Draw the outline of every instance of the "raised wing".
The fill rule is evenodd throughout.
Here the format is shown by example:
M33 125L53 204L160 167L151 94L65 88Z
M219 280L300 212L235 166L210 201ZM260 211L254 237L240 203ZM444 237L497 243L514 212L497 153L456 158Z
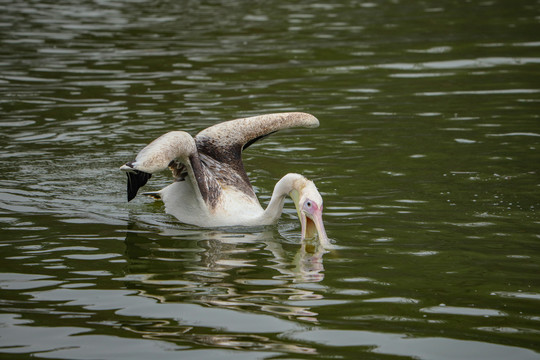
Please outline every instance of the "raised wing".
M242 151L255 142L273 133L283 129L294 127L318 127L319 121L313 116L307 113L294 112L290 113L277 113L233 120L214 125L198 133L195 138L196 145L203 163L213 163L212 168L223 170L215 172L217 181L225 185L233 186L248 195L256 198L242 162Z
M127 186L128 202L136 196L138 189L144 185L150 179L152 174L166 169L172 166L185 168L185 171L198 183L201 194L205 199L205 188L201 188L201 183L204 183L204 172L202 168L194 140L190 134L182 131L173 131L163 135L153 141L139 152L134 161L124 164L120 169L126 172L128 180Z
M292 112L290 113L277 113L233 120L217 124L206 129L198 133L195 138L196 143L199 151L211 156L219 161L227 163L237 161L241 156L242 151L255 142L273 133L283 129L295 127L319 127L319 121L312 115L300 112Z
M177 179L182 179L186 172L198 186L201 196L211 207L216 201L216 195L223 186L231 186L251 197L256 199L248 177L244 169L241 157L242 151L255 142L279 130L294 127L317 127L320 123L315 117L306 113L295 112L270 114L234 120L214 125L200 132L193 139L187 132L177 131L170 132L160 137L141 150L133 162L128 162L120 168L127 172L128 182L127 188L129 201L135 197L138 191L150 179L151 174L171 167Z

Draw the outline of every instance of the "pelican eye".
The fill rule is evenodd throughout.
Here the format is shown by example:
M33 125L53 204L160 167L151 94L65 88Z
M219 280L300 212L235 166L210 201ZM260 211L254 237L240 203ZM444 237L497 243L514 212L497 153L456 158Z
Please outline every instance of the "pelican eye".
M306 204L307 207L310 208L311 208L312 204L311 201L307 201Z

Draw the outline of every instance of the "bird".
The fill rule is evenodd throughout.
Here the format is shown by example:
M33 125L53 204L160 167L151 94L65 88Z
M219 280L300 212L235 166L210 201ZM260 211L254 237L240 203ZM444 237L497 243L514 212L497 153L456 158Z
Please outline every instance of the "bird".
M207 228L238 226L245 227L276 224L283 210L286 196L290 196L294 202L301 225L301 240L317 239L324 249L332 247L326 233L322 217L323 211L323 199L314 183L302 175L295 173L287 173L276 184L266 210L261 206L242 163L242 152L254 143L280 130L293 127L301 127L314 128L319 126L319 120L311 114L300 112L287 112L261 115L222 122L202 130L194 137L183 131L170 131L159 137L146 146L136 155L135 160L126 163L119 168L127 174L127 197L129 203L137 194L139 189L146 184L153 174L170 168L175 179L173 183L156 192L147 192L142 194L162 200L165 206L165 212L174 216L181 222Z

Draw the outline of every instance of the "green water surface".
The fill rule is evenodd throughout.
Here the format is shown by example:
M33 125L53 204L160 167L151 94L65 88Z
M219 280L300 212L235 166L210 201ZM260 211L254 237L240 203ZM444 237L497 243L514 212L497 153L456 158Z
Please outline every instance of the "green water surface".
M540 4L537 0L445 1L169 1L76 1L2 1L0 25L0 358L116 359L540 359L540 155ZM300 225L290 200L277 226L248 229L203 229L183 224L166 214L161 203L142 197L126 203L125 176L117 169L153 139L170 130L199 131L215 123L236 118L285 111L308 111L321 121L319 129L286 129L252 146L243 154L246 168L263 206L268 202L275 182L288 172L299 172L314 180L325 199L325 226L337 249L327 253L300 245ZM167 172L154 176L144 189L157 190L173 181Z

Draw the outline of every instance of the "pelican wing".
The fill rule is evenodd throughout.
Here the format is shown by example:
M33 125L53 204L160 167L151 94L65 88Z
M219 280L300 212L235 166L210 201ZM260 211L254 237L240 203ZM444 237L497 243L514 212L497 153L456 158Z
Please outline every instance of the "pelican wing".
M195 138L197 148L204 163L213 163L212 167L220 170L215 173L219 182L235 187L251 197L256 198L242 162L242 151L257 141L273 133L283 129L294 127L319 127L319 120L310 114L298 112L290 113L277 113L239 119L228 121L214 125L198 133Z
M151 177L152 174L166 169L170 167L173 169L173 173L178 173L179 177L183 176L182 172L185 172L194 179L198 186L203 199L207 201L208 189L209 184L205 179L205 175L204 170L201 165L194 139L188 133L181 131L172 131L161 136L153 141L139 152L134 161L124 164L120 169L126 172L128 179L127 187L128 197L128 201L132 200L136 195L140 187L144 186Z
M295 127L319 127L319 121L312 115L306 113L296 112L290 113L277 113L233 120L217 124L206 129L198 133L195 138L199 151L206 153L218 160L225 163L238 161L242 151L255 142L273 133L283 129Z
M255 200L256 198L247 175L244 169L241 157L242 151L255 142L279 130L294 127L316 127L320 124L315 117L306 113L295 112L270 114L233 120L211 126L197 134L195 138L183 131L175 131L167 133L158 138L141 150L133 162L128 162L120 168L127 172L128 182L127 188L129 201L135 197L139 189L150 179L152 174L170 167L177 180L182 180L187 175L198 185L199 197L211 206L215 205L220 191L223 187L231 186Z

